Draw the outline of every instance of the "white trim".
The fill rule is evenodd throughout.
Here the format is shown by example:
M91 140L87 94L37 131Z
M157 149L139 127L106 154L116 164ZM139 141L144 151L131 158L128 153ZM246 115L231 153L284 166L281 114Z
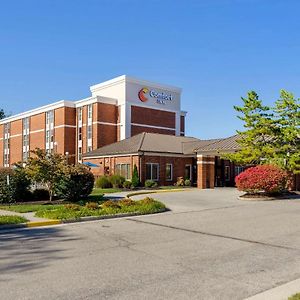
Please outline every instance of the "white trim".
M180 116L186 116L187 112L188 111L181 111L180 114Z
M211 161L197 161L197 164L202 164L211 165L215 165L215 162Z
M9 139L10 138L19 137L23 135L21 134L16 134L14 135L10 135Z
M114 123L107 122L96 121L92 122L93 126L95 124L105 125L118 126L118 124Z
M159 89L171 91L177 93L181 93L182 89L174 86L162 84L145 80L138 79L133 77L130 77L126 75L121 75L123 76L120 76L104 82L90 86L90 89L92 93L96 91L110 87L122 83L132 83L141 85L150 86Z
M143 127L154 128L159 129L163 129L167 130L176 131L176 128L172 128L159 126L149 125L145 124L131 123L131 125L136 126Z
M189 158L193 158L196 156L192 154L187 155L185 154L180 154L164 152L151 152L147 151L149 152L144 152L142 153L146 156L155 156L172 157L180 157Z
M38 129L40 130L30 131L30 134L39 133L39 132L43 132L46 130L44 129Z
M131 153L129 154L122 154L108 155L92 156L86 156L86 158L83 154L83 160L94 159L103 158L118 157L123 157L132 156L139 155L139 153Z
M4 124L10 122L12 122L18 120L35 115L47 112L47 111L57 109L63 107L75 107L74 102L62 100L51 104L50 104L24 112L6 118L1 120L0 123L0 124Z
M159 111L164 111L174 113L176 114L177 113L181 111L175 110L167 109L162 106L158 108L155 106L150 106L149 104L145 103L145 104L141 102L141 103L132 102L128 101L126 101L126 103L130 103L132 105L130 106L135 106L139 107L146 108Z
M113 98L106 97L102 96L91 96L93 97L89 97L76 101L74 104L76 108L82 107L91 104L98 103L104 103L113 105L117 105L117 99Z
M70 128L77 128L77 126L76 125L72 125L64 124L62 125L54 126L54 129L61 128L65 128L63 127Z

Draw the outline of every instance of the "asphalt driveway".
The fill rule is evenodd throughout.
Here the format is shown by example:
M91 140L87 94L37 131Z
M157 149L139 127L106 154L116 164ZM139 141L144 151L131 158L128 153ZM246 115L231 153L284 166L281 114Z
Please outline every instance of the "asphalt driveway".
M224 188L212 190L196 190L183 192L156 194L151 196L164 202L173 211L162 214L57 226L47 228L29 229L0 234L0 299L158 299L242 299L300 277L300 200L288 200L261 202L237 201L238 191Z

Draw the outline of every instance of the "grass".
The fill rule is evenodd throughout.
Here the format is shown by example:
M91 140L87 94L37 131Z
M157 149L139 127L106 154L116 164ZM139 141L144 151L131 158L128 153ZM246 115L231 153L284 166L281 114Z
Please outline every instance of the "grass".
M100 206L95 209L91 209L85 206L73 205L75 206L61 206L51 210L40 210L36 212L36 216L44 218L53 219L67 220L78 219L82 217L93 216L99 216L119 214L130 213L144 214L148 214L160 212L166 210L165 204L151 199L149 200L143 200L135 201L130 205L126 205L122 204L122 201L114 201L117 207L110 207Z
M8 216L0 215L0 225L8 225L15 224L26 223L28 220L26 218L19 216L13 216L15 215Z
M104 189L100 188L94 188L92 193L90 194L93 195L99 195L103 194L112 193L122 192L123 190L119 188L108 188Z
M288 300L300 300L300 293L298 293L288 298Z
M44 205L40 204L21 204L19 205L14 205L0 206L0 209L17 212L20 213L34 212L42 210L51 210L59 207L64 205L54 205L48 204Z

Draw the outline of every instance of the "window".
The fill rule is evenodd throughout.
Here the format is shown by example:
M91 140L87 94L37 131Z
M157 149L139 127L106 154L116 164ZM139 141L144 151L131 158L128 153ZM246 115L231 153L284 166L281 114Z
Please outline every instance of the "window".
M168 181L172 181L173 179L173 165L171 164L166 164L166 180Z
M131 179L130 164L116 164L115 169L115 173L122 176L127 180Z
M92 119L92 104L91 104L89 105L88 105L87 109L88 115L88 119Z
M29 129L29 118L27 117L23 119L23 130L25 131Z
M159 179L159 164L155 163L146 163L146 180L151 180L158 181Z
M78 112L77 110L78 114L78 121L82 121L82 108L78 108Z
M78 130L78 140L81 141L82 139L82 127L79 127Z
M92 126L90 125L88 125L87 130L87 139L92 139Z
M239 175L240 173L244 171L244 167L240 166L235 166L235 176Z
M78 149L78 161L81 161L82 159L82 149L80 146Z
M54 122L54 111L47 111L46 114L46 124L48 125Z
M87 147L87 152L91 152L92 151L92 147L90 146Z
M230 166L225 166L225 181L230 181Z
M191 179L192 171L192 167L189 163L188 165L185 165L185 174L184 179L188 179L191 180L192 178Z
M9 167L10 161L10 123L6 123L5 125L4 123L4 158L3 156L4 163L4 167Z
M48 145L50 142L50 130L46 130L46 144Z

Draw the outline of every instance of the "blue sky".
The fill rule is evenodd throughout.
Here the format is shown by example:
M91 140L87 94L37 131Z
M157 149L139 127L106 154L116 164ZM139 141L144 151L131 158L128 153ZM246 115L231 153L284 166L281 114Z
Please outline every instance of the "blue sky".
M183 88L182 109L187 110L187 135L203 138L225 137L235 133L241 125L232 106L241 103L240 97L254 89L266 103L276 100L280 89L285 88L300 98L300 1L294 0L162 0L80 0L30 0L6 1L0 0L0 104L7 112L16 113L63 99L68 100L75 100L89 96L89 86L123 74L177 86Z

